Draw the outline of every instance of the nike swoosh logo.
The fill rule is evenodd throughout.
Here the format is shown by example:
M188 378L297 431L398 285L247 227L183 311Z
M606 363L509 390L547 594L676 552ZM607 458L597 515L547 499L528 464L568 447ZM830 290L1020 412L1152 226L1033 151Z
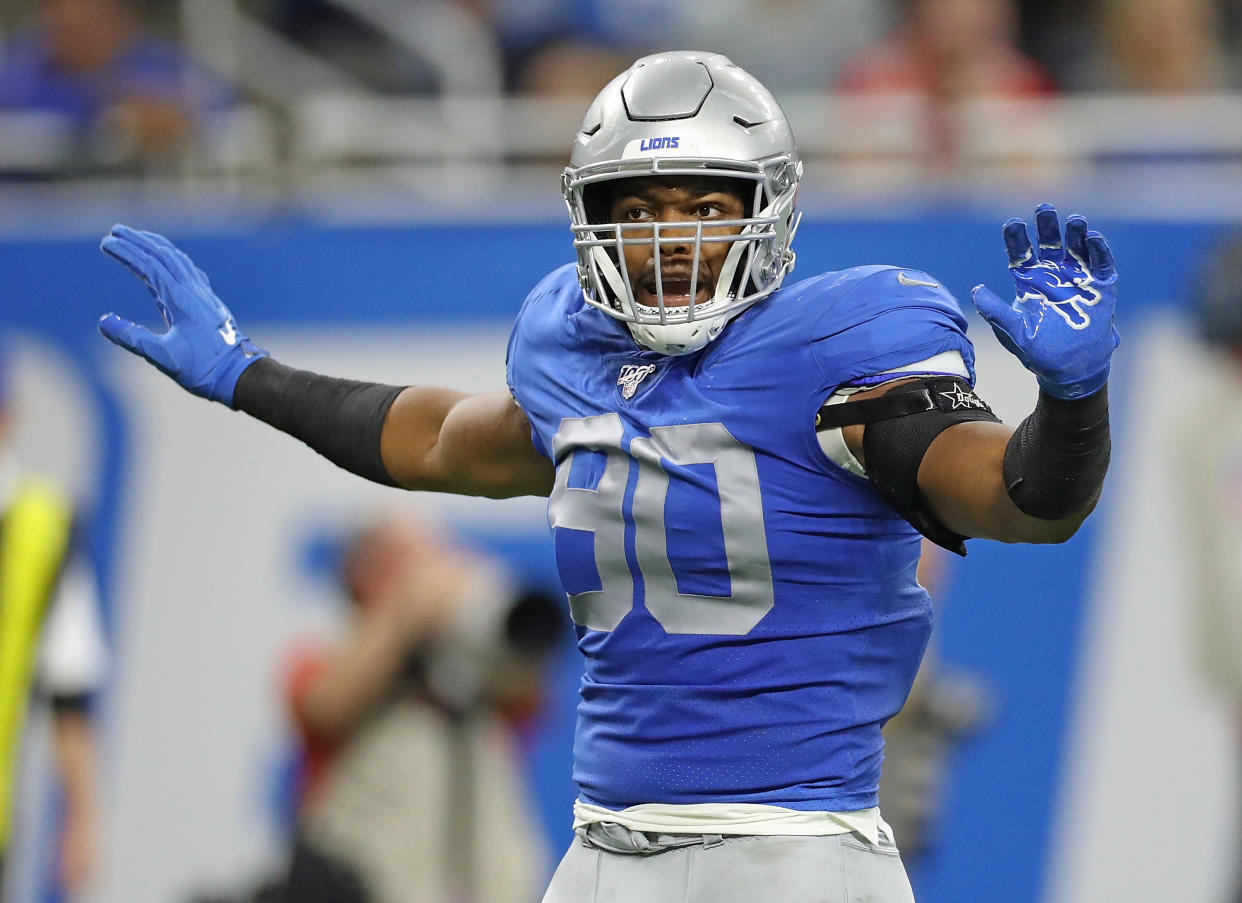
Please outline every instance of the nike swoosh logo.
M234 322L230 319L217 331L222 339L230 346L235 345L237 341L237 332Z
M914 279L906 275L904 271L899 271L897 278L900 285L907 286L920 286L936 288L940 287L939 283L928 281Z

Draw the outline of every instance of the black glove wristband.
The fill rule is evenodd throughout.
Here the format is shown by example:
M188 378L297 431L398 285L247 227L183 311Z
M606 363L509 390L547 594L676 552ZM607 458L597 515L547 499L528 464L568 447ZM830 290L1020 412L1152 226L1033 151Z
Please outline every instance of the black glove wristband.
M1111 445L1109 430L1107 385L1091 395L1081 399L1063 400L1040 391L1035 411L1022 422L1009 441L1003 461L1003 476L1009 497L1020 510L1035 518L1055 520L1077 514L1098 498L1109 462Z
M234 389L233 407L293 436L344 469L378 483L397 486L385 468L381 456L380 441L387 412L403 388L329 377L288 367L268 357L250 365L242 373Z

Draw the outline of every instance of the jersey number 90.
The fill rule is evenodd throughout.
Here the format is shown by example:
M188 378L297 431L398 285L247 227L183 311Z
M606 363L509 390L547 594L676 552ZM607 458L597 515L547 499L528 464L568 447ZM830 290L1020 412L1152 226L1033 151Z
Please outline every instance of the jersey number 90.
M720 422L653 427L649 437L634 437L625 450L623 424L617 413L564 420L552 442L557 477L548 504L549 521L557 536L557 556L563 579L568 571L581 572L583 562L564 559L593 556L596 588L575 591L565 580L573 621L594 630L612 631L636 604L635 579L642 579L644 606L669 634L745 635L773 606L773 581L767 545L757 464L753 450L737 441ZM668 520L671 473L699 486L693 511L681 510ZM728 584L713 592L680 591L704 575L675 572L674 561L692 563L683 566L720 574ZM718 525L723 548L702 537ZM633 561L627 553L626 530L633 524ZM710 479L714 475L714 493L703 492ZM705 507L713 497L717 508Z

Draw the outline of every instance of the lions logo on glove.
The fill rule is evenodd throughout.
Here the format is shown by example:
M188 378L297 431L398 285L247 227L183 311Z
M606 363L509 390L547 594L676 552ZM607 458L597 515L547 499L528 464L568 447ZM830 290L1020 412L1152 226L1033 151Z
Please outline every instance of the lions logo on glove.
M1017 294L1011 305L980 284L971 292L978 312L988 321L1000 342L1036 376L1042 389L1061 399L1082 398L1095 392L1107 382L1112 352L1120 342L1114 323L1117 275L1108 243L1099 232L1089 231L1084 217L1072 216L1066 220L1063 243L1056 209L1046 203L1035 210L1039 252L1032 246L1024 220L1014 218L1005 224L1003 234Z
M1013 276L1018 287L1017 302L1032 300L1045 304L1061 316L1070 327L1077 330L1086 329L1091 323L1091 318L1083 308L1096 306L1101 299L1101 293L1093 287L1091 278L1084 268L1082 277L1064 279L1062 265L1041 260L1020 271L1015 269Z

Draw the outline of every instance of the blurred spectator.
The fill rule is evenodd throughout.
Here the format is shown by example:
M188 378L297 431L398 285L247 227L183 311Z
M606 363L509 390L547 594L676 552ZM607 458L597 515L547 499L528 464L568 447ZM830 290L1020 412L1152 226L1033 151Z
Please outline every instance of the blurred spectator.
M382 93L432 94L439 90L438 80L427 60L407 51L341 5L327 0L280 0L260 10L264 19L296 44L350 73L368 87Z
M892 3L871 0L719 0L711 3L671 3L677 12L673 33L666 38L667 44L702 48L724 54L760 80L777 95L820 92L832 86L844 64L883 37L892 25Z
M1195 401L1179 434L1186 437L1184 445L1183 490L1192 531L1190 547L1197 556L1193 563L1198 582L1196 595L1199 606L1200 647L1206 676L1235 709L1238 749L1242 751L1242 523L1242 233L1226 241L1207 263L1199 287L1197 301L1201 338L1213 357L1211 379L1194 395ZM1228 900L1242 903L1242 865L1235 873L1235 892ZM1237 840L1242 853L1242 836ZM1242 811L1242 797L1236 803ZM1242 855L1233 860L1242 864Z
M51 704L57 766L62 802L56 857L59 889L70 898L84 891L95 871L97 832L96 767L89 704L103 680L107 657L102 634L95 579L71 501L55 486L21 474L12 453L6 449L9 409L4 359L0 358L0 653L0 899L4 898L5 859L17 851L40 860L43 852L32 847L24 836L21 848L13 844L20 749L30 697Z
M141 167L165 160L185 147L192 137L199 114L228 106L233 100L233 91L203 68L188 60L180 50L146 33L131 0L40 0L32 24L16 33L0 55L0 110L42 111L63 117L70 125L75 139L70 164L80 167Z
M1093 86L1098 89L1147 92L1175 92L1220 89L1227 80L1224 50L1220 37L1220 18L1216 0L1146 0L1142 4L1130 0L1102 0L1100 18L1101 52L1095 59Z
M566 39L553 41L540 47L529 55L517 77L516 89L519 93L541 97L576 99L593 97L633 60L629 53L584 41Z
M1227 59L1227 77L1228 85L1232 90L1242 88L1242 0L1219 0L1219 10L1221 29L1221 36Z
M920 120L916 130L922 145L919 151L933 170L956 170L969 150L960 104L964 101L988 99L1024 100L1045 97L1055 92L1054 80L1036 63L1015 48L1016 8L1012 0L905 0L900 5L904 21L892 35L877 46L866 50L845 65L837 86L845 93L861 97L903 96L917 100ZM1023 124L1020 117L989 123L993 131Z
M289 702L305 746L305 766L299 833L285 896L290 903L364 901L376 903L442 903L447 900L481 903L529 903L538 897L547 859L515 747L514 721L530 716L539 695L544 660L563 632L560 604L548 596L516 593L493 564L413 521L389 519L367 526L347 549L341 572L354 617L348 635L335 650L303 649L293 658L288 679Z
M637 56L655 49L653 40L663 45L673 24L672 5L666 0L634 0L625 4L604 0L490 0L491 15L504 49L507 84L519 93L558 96L591 97Z
M1048 72L1061 92L1074 92L1090 87L1091 63L1098 50L1099 0L1017 0L1019 48Z
M498 96L503 90L502 51L493 27L480 0L420 0L416 4L397 0L356 0L350 4L323 0L267 0L256 7L259 16L301 48L329 63L369 90L394 95Z
M530 47L537 22L544 23L543 42L526 52L517 81L518 90L539 94L593 96L618 72L625 69L634 56L679 47L697 48L725 54L777 93L818 92L831 85L844 61L879 38L889 26L889 4L872 0L720 0L710 3L686 3L675 0L644 0L623 4L593 0L570 5L560 0L498 0L497 18L511 52L522 37ZM534 22L534 11L541 6L543 14ZM558 23L554 32L548 23Z

